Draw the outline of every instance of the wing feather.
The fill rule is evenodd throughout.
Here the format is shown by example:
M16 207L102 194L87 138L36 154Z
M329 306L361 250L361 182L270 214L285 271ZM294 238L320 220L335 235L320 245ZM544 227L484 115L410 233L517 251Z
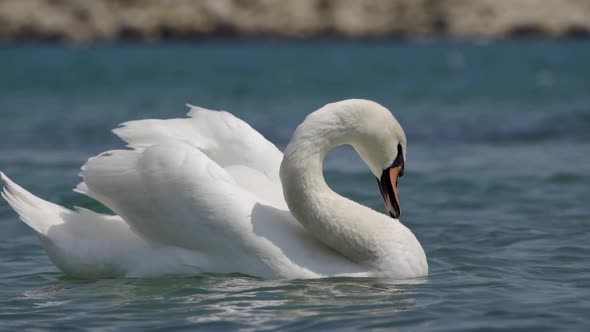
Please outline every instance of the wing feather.
M132 121L123 123L120 127L113 130L113 132L134 148L143 148L165 140L172 140L184 142L200 150L221 167L226 167L234 165L242 165L259 171L273 181L279 182L278 170L282 159L282 153L270 142L245 122L225 111L214 111L194 106L188 105L190 109L188 118L160 120L154 119Z
M132 121L123 123L120 127L112 131L126 142L128 146L136 150L141 150L160 142L170 141L181 142L200 151L216 164L225 169L230 176L241 186L251 193L275 206L286 209L278 172L282 158L282 153L270 142L245 122L225 111L214 111L190 105L189 118L163 120L153 119ZM85 193L84 184L80 184L78 190Z
M236 271L259 276L315 277L360 271L359 267L327 248L308 234L286 209L278 176L282 154L276 147L244 122L227 113L192 108L188 119L156 120L140 120L126 123L114 131L133 149L109 151L89 160L80 173L85 181L76 189L102 202L128 223L134 232L153 242L197 252L211 262L209 271L220 272Z
M215 271L228 270L263 276L276 276L278 271L297 270L297 275L309 276L309 272L293 264L273 242L255 235L251 219L254 208L260 202L256 196L243 189L227 172L198 149L178 141L164 141L140 150L118 150L103 154L89 160L82 172L87 192L123 218L135 232L154 242L192 250L208 257L215 257ZM127 165L128 169L122 170L119 165ZM109 169L111 165L118 165L113 169Z

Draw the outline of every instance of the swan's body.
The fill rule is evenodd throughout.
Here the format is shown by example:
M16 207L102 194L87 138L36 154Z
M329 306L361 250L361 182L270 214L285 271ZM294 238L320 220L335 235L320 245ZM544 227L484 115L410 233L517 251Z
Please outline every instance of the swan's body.
M389 111L372 101L349 100L328 105L309 115L296 131L283 156L277 148L244 122L227 113L192 107L187 119L131 121L114 130L133 149L109 151L88 160L81 173L84 180L75 190L98 200L117 215L104 215L81 209L71 210L35 197L2 174L5 185L3 195L25 223L35 230L52 261L66 274L81 276L153 276L167 274L190 274L202 272L236 272L268 278L307 278L344 275L406 278L426 275L428 269L424 251L412 233L396 219L377 212L336 194L326 184L322 175L322 161L327 151L335 145L352 144L376 176L394 162L396 145L401 159L401 147L405 147L405 135Z

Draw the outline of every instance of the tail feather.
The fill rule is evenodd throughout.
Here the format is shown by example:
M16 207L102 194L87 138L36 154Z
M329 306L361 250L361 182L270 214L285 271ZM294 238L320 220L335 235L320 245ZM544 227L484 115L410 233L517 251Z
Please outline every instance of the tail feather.
M21 187L8 178L4 173L0 172L0 177L4 183L4 187L2 192L2 196L6 201L18 214L21 220L34 230L41 235L46 235L51 226L62 224L63 220L60 215L71 211L58 205L52 203L38 198Z
M205 257L196 252L146 241L131 230L120 216L99 214L79 207L74 211L43 200L33 195L13 182L0 171L0 177L4 184L4 188L1 194L24 222L37 232L42 244L50 258L60 270L69 275L81 277L92 277L149 276L167 274L198 273L207 261ZM102 162L106 160L94 160L94 162ZM80 189L86 189L84 183Z
M66 274L84 277L110 277L124 275L128 271L129 257L135 252L145 250L148 245L140 238L131 232L127 224L118 216L103 215L79 208L75 211L60 206L44 200L33 195L12 181L4 174L0 172L0 177L4 183L4 188L1 194L8 203L18 214L21 220L33 229L37 234L50 259Z

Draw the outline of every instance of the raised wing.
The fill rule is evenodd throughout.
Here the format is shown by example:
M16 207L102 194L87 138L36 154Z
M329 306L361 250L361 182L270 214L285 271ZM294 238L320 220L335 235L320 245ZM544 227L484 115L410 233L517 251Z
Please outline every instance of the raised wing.
M359 267L317 241L306 232L290 214L283 199L278 173L282 154L251 127L228 113L193 108L188 119L130 121L114 131L134 149L109 151L90 159L80 172L84 180L77 190L100 201L124 219L135 232L154 242L192 250L207 258L207 270L215 272L238 272L262 276L312 277L359 272Z
M250 192L280 208L286 209L278 173L283 154L259 133L246 123L227 112L210 110L189 105L190 109L188 114L189 118L160 120L155 119L132 121L124 123L113 131L117 135L127 142L130 147L140 150L163 141L171 141L182 142L199 150L215 163L226 170L238 184Z
M85 184L77 189L101 202L118 214L140 234L160 242L197 250L214 247L218 241L225 242L225 239L215 238L220 234L227 234L245 224L249 209L255 204L256 198L240 187L228 173L199 150L184 143L169 140L138 150L117 150L109 151L90 159L84 167L81 174ZM225 232L208 232L214 228L222 228Z
M356 267L315 240L290 216L289 212L272 207L242 188L228 173L199 150L181 142L165 141L140 150L116 150L105 153L89 160L82 172L85 182L78 190L100 201L122 217L135 232L156 243L192 250L207 258L202 264L211 272L240 272L253 275L272 277L283 276L307 278L321 276L317 270L331 276L337 272L356 272Z
M194 106L188 105L190 109L188 114L189 118L160 120L154 119L125 122L112 131L134 148L139 148L149 146L161 141L170 139L183 142L200 150L212 160L222 167L226 167L236 165L245 166L259 171L273 180L279 180L278 173L283 154L270 142L245 122L224 111L214 111Z
M136 233L150 240L203 253L209 257L222 257L227 261L217 270L223 270L223 266L229 266L236 271L263 271L255 251L261 251L260 244L270 254L277 249L252 239L250 216L255 204L264 204L281 208L285 206L278 174L282 154L276 147L248 125L227 112L218 112L192 107L188 119L152 120L131 121L113 131L127 142L133 150L112 150L90 159L82 169L81 175L84 180L78 187L78 191L98 200L122 217Z

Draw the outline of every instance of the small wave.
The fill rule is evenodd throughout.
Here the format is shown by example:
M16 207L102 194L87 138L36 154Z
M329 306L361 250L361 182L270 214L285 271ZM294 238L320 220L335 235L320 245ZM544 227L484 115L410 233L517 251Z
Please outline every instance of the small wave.
M582 176L578 174L568 173L563 172L559 172L549 176L547 179L548 182L556 184L570 184L579 182L584 180L585 178Z
M400 119L408 136L414 141L437 141L486 142L495 143L512 142L517 143L538 142L559 139L582 141L590 139L590 109L578 109L561 112L541 112L537 113L521 112L513 112L506 114L479 113L473 114L427 114L416 116L408 116Z

